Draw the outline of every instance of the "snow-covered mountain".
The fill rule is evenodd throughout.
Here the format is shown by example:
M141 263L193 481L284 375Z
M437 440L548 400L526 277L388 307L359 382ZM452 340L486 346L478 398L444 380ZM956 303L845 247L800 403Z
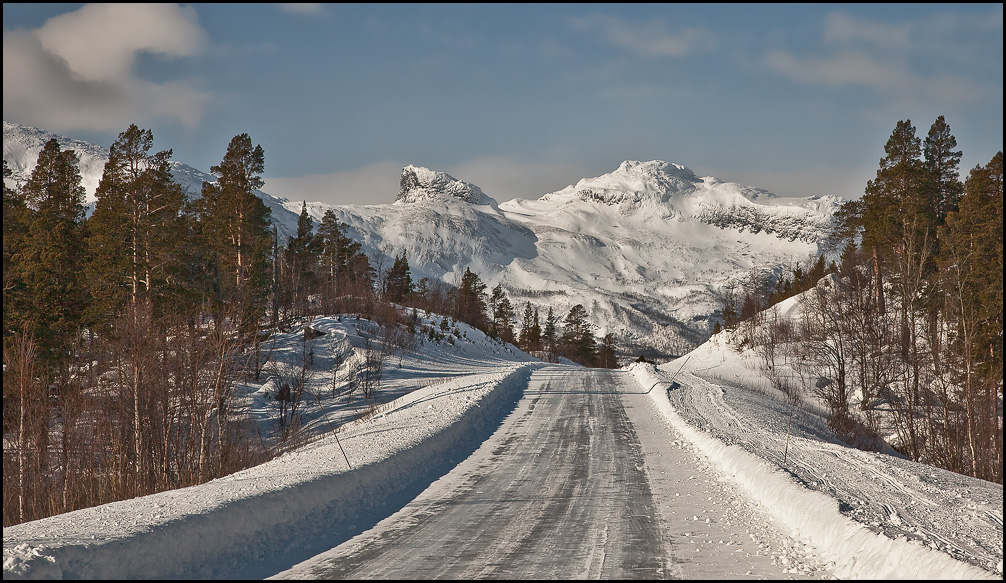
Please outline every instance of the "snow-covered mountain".
M3 121L3 158L13 172L13 184L20 185L28 180L36 164L38 155L45 143L51 139L56 138L62 150L71 149L75 151L79 159L79 166L83 185L87 194L87 202L91 203L109 155L108 149L88 142L59 136L44 130Z
M816 254L840 200L836 198L783 199L764 190L697 176L686 167L659 161L625 161L612 173L586 180L535 200L517 199L498 204L477 187L440 172L409 166L403 169L400 194L393 205L349 205L333 207L319 203L308 204L308 212L317 220L331 207L369 252L389 258L405 250L416 279L423 276L455 283L468 266L491 287L501 282L520 310L529 301L543 313L550 305L561 318L575 303L585 305L600 333L615 332L623 346L680 354L708 338L725 288L748 276L751 270L774 272ZM287 208L300 210L298 202Z
M490 289L501 282L520 312L528 301L543 315L550 306L562 318L575 303L586 307L600 334L615 332L622 347L631 351L656 351L667 355L683 353L706 340L719 313L723 291L756 271L771 275L819 253L819 245L841 200L835 197L781 198L763 189L698 176L682 165L658 161L626 161L611 173L587 179L536 199L518 199L499 203L475 185L437 171L410 165L403 169L396 202L382 205L333 205L307 201L307 210L317 224L328 209L335 212L377 266L389 266L392 258L405 250L416 281L423 276L456 284L467 267L478 274ZM26 179L43 144L53 134L4 122L4 155L19 181ZM81 172L91 201L108 151L93 145L56 136L63 147L76 149L81 156ZM257 193L271 209L282 240L294 233L303 202ZM192 196L200 193L202 181L213 181L215 177L175 161L173 173Z

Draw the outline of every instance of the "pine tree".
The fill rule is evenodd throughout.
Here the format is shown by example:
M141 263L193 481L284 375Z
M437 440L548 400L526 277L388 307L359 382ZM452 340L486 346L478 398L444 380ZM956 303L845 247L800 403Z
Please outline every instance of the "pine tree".
M515 317L515 312L508 298L504 295L497 306L496 315L494 326L501 341L508 343L513 343L516 341L514 332L513 321Z
M22 324L28 313L24 285L19 262L15 260L16 255L20 254L26 241L30 219L30 213L22 191L18 188L8 188L5 181L3 187L3 318L4 326L3 337L5 341L17 330L22 328ZM5 159L3 162L3 179L12 177L12 172Z
M335 300L348 294L355 293L362 296L364 291L372 289L373 275L369 260L361 250L361 245L346 235L348 227L338 219L334 210L330 209L324 214L316 235L321 239L322 250L321 257L325 276L322 285L322 296L326 311L335 310Z
M530 302L526 302L525 309L521 321L521 328L518 343L518 347L525 352L531 352L531 336L533 332L534 323L534 312L531 306Z
M459 284L455 312L456 318L483 331L487 330L487 321L485 293L486 286L476 274L471 272L470 268L466 268Z
M9 202L15 211L11 227L24 229L16 223L27 218L27 227L13 254L19 282L23 287L23 306L14 306L22 320L14 325L33 334L44 359L53 364L63 361L76 333L82 326L87 297L80 275L80 267L84 259L83 231L84 209L84 190L78 168L78 158L73 150L62 151L54 137L48 141L40 152L34 170L22 190L24 201L30 210L27 216L18 208L20 203L16 198ZM5 218L5 244L7 226Z
M598 356L597 360L600 367L607 368L618 368L616 353L616 341L614 333L607 333L602 339L598 352Z
M297 313L302 314L306 313L307 298L313 293L315 288L316 270L321 250L321 243L320 238L314 234L314 223L308 212L304 200L298 220L297 234L288 238L284 254L286 270L285 286L286 295Z
M492 289L488 304L489 319L490 317L488 334L492 337L502 340L504 333L504 327L509 325L509 321L505 319L504 308L504 300L512 315L512 309L503 289L502 284L498 284Z
M875 178L869 181L863 198L865 231L864 245L886 251L901 241L906 227L905 222L931 209L928 198L931 193L926 184L926 175L921 157L921 143L915 134L915 127L911 125L910 120L899 121L885 147L886 156L882 158Z
M824 277L827 271L825 259L823 255L819 255L819 257L811 268L809 274L811 284L811 288Z
M133 124L113 142L96 195L95 210L88 222L88 277L93 301L92 322L108 323L127 306L135 312L142 303L149 308L178 309L176 286L191 278L181 275L188 267L183 250L188 230L184 193L170 174L170 150L149 154L154 144L151 130L142 130Z
M92 297L91 321L105 334L106 345L120 364L116 369L120 400L131 404L130 410L117 411L122 417L117 421L131 433L128 450L118 452L130 460L127 488L139 491L151 483L155 472L155 428L164 428L163 424L154 424L155 419L165 420L167 415L164 400L168 394L160 359L152 357L167 334L167 323L159 317L169 312L195 311L178 300L178 286L187 282L186 234L188 230L184 194L170 174L170 149L152 154L153 136L151 130L142 130L133 123L113 143L96 194L95 211L87 223L89 231L87 274ZM128 443L124 441L118 447L126 448Z
M864 226L865 206L861 198L843 202L834 214L832 229L827 238L827 245L832 249L838 249L848 242L857 242L861 238Z
M960 403L966 414L964 431L967 441L968 472L972 475L1001 483L1003 462L1003 435L997 412L1002 396L1003 361L1003 154L999 151L985 167L976 167L970 172L958 210L948 213L940 255L941 286L946 297L948 320L952 323L951 353L958 372L958 382L962 388Z
M401 254L397 256L385 279L385 287L384 294L386 301L397 303L404 303L409 296L414 292L414 286L411 277L406 251L403 250Z
M548 362L557 362L559 351L559 339L558 320L553 311L553 307L549 306L545 324L541 336L542 346L546 353Z
M538 308L534 308L533 322L530 334L528 336L528 341L529 351L534 352L538 352L542 350L542 330Z
M596 341L593 333L593 325L588 321L586 309L580 304L576 304L569 311L563 323L563 334L560 342L563 355L584 366L592 366L596 365L597 355Z
M951 134L949 125L941 114L933 124L924 142L923 151L927 170L931 173L935 188L933 205L936 224L943 224L948 213L957 209L964 188L959 176L959 165L962 155L961 151L953 151L957 144L956 138Z
M216 286L218 293L218 301L230 306L238 316L242 332L248 333L253 330L264 312L265 300L269 294L272 276L270 263L273 239L270 223L271 212L254 192L264 184L259 175L264 171L264 151L260 145L253 147L249 134L240 134L232 139L220 165L211 167L211 172L220 178L217 183L203 183L200 217L208 246L215 254Z
M934 191L932 187L931 174L927 172L921 158L921 144L909 119L898 122L885 147L886 156L882 158L875 178L868 182L863 199L863 226L862 245L870 251L876 283L877 302L882 316L885 310L883 266L893 262L895 254L906 255L908 248L919 248L927 240L932 240L935 223L932 211Z

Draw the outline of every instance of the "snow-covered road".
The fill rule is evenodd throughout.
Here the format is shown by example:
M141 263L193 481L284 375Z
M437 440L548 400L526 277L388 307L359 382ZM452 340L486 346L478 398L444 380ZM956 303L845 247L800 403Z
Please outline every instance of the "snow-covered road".
M281 575L296 578L500 578L517 579L661 577L668 570L667 558L646 477L639 443L619 401L611 373L555 365L535 372L519 405L500 428L478 451L395 515L368 532Z
M766 517L723 482L670 432L668 424L654 409L648 395L627 372L552 365L534 372L521 402L496 433L470 457L401 510L366 533L279 574L276 578L439 578L462 579L482 578L535 579L578 578L773 578L827 574L815 560L800 552L796 543L767 524Z

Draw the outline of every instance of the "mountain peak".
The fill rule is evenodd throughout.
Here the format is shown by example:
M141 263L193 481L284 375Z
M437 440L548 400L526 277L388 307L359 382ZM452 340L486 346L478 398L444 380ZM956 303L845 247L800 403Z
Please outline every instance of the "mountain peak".
M459 180L446 173L415 166L411 164L403 168L400 183L400 190L395 203L410 203L427 200L460 200L475 205L495 205L495 200L488 196L477 186L467 182Z
M542 198L546 200L573 196L589 202L595 202L612 205L625 203L636 204L646 201L667 202L673 195L691 192L700 181L688 167L658 160L644 161L627 160L622 162L615 171L593 178L584 178L573 185L559 191L547 194Z

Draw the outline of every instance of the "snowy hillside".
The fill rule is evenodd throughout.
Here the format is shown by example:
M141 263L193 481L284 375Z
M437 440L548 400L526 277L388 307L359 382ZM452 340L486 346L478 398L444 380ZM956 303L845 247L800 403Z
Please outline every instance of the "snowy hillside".
M747 278L753 269L769 276L816 255L840 200L835 198L780 198L765 190L706 177L701 179L685 166L658 161L625 161L612 173L580 180L576 184L533 200L517 199L500 204L479 187L441 172L410 165L402 170L400 190L393 204L333 206L318 202L305 203L317 226L327 210L333 210L377 267L388 267L399 253L406 251L415 281L425 277L456 284L467 267L478 274L490 289L501 282L519 310L528 301L543 314L551 306L561 319L576 303L585 306L598 334L614 333L624 353L664 356L682 354L707 339L719 314L723 290ZM51 133L4 123L4 147L19 180L26 178L38 150ZM281 245L294 232L303 201L273 197L259 191L279 228ZM172 172L191 195L200 192L201 183L215 178L176 161ZM86 185L96 184L101 172L101 148L77 146L89 156L82 168Z
M311 357L305 427L321 438L262 465L202 485L81 510L4 529L4 578L259 578L277 574L376 525L474 451L525 396L529 376L543 364L462 324L448 323L441 338L440 317L420 313L416 345L390 354L378 401L345 400L346 376L380 332L367 321L346 317L316 318L310 326L326 334L310 341L297 333L277 336L262 381L239 387L264 436L276 435L274 390L285 369L301 367L308 350ZM717 509L701 520L729 524L739 511L768 520L764 529L748 532L782 573L800 577L1002 579L1002 487L884 454L855 450L838 441L812 402L797 408L789 428L789 408L746 355L738 355L719 335L680 360L658 367L638 363L629 368L654 411L666 420L666 445L699 457L724 488ZM686 486L660 505L705 495ZM721 539L709 557L737 553L737 546Z
M108 148L99 146L83 141L55 135L40 129L10 123L3 121L3 160L6 160L13 173L13 184L20 185L27 181L36 163L38 155L45 143L55 137L63 150L72 149L78 154L80 172L87 197L86 202L93 203L95 191L102 175L104 166L108 159Z
M969 570L963 564L979 566L989 577L1003 574L1003 486L905 459L897 454L865 451L845 445L828 426L825 407L807 394L796 407L759 372L759 359L751 350L739 354L731 344L729 332L723 332L681 359L658 366L634 364L631 369L644 386L668 389L657 402L670 420L723 474L777 518L797 538L817 547L823 558L836 564L836 575L842 578L982 578L981 571Z

